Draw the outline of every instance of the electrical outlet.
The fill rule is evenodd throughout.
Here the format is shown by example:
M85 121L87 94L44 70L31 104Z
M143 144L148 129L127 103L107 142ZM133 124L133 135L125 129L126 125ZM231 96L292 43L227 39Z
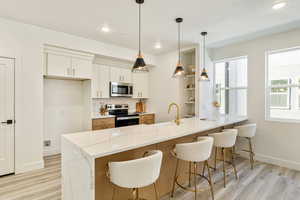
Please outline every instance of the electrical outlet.
M44 146L47 147L51 146L51 140L45 140L44 142Z

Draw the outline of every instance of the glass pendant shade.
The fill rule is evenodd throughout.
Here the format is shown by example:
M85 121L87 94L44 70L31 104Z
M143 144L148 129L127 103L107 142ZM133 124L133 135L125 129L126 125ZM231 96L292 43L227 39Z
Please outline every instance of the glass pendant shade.
M180 23L184 22L182 18L176 18L175 20L177 24L178 22L178 64L176 66L175 70L173 74L173 77L179 77L184 75L185 73L184 67L181 63L181 41L180 32L181 34L180 27Z
M141 6L144 2L144 0L136 0L136 2L139 6L139 53L137 58L133 66L132 71L132 72L136 73L143 72L149 72L148 67L147 67L143 57L141 53Z
M181 76L185 74L184 68L182 64L178 63L173 74L174 78L175 77Z
M201 73L200 78L202 81L209 81L209 79L208 74L206 69L204 68Z
M142 55L140 53L137 58L132 69L132 72L138 73L139 72L149 72L148 67L146 65Z

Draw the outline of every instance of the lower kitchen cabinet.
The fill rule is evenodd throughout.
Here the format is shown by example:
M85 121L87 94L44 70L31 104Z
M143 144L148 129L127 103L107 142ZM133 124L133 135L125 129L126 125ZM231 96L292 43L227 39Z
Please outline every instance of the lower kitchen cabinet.
M140 115L140 122L138 123L143 124L154 124L155 122L155 114L143 114L145 115Z
M111 117L112 118L107 118L93 119L92 122L92 130L99 130L111 128L115 128L115 118Z

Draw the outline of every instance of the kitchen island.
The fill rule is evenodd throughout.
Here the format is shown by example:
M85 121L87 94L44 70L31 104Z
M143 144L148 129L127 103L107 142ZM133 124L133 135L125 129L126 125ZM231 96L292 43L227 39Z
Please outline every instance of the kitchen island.
M175 159L171 156L170 151L176 143L189 142L195 141L198 136L203 136L244 122L248 119L245 117L224 117L217 121L201 120L197 118L183 119L178 127L174 122L168 122L149 125L141 125L110 129L96 131L92 131L63 135L62 138L62 200L106 200L111 199L113 187L106 175L107 169L107 163L110 161L120 161L140 158L144 152L149 150L158 149L163 152L163 160L160 178L157 183L160 196L166 195L170 192L175 169ZM118 188L116 197L115 199L120 200L129 199L131 190ZM141 197L146 198L153 199L153 188L150 186L141 190ZM179 170L185 170L187 166L182 164ZM187 177L183 176L178 180L185 182Z

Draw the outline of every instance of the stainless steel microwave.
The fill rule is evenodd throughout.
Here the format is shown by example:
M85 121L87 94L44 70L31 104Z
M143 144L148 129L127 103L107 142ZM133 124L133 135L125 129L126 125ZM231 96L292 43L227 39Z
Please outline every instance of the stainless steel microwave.
M111 82L110 83L110 96L113 97L132 97L133 93L133 85L130 83Z

